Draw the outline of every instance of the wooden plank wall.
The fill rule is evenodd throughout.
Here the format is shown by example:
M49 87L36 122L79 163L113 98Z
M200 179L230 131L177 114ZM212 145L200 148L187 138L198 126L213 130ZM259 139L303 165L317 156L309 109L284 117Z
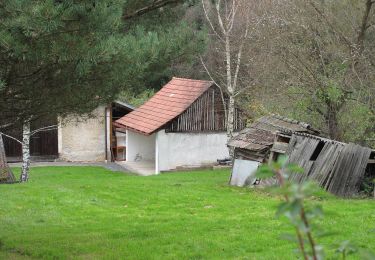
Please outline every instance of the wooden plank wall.
M371 153L371 149L354 144L346 144L330 141L323 141L317 138L293 135L287 151L288 159L290 163L294 163L304 168L305 172L302 174L294 174L290 176L290 179L300 182L308 180L313 180L326 190L334 194L344 197L349 197L354 195L359 192L360 185L364 178L367 164ZM320 142L325 143L316 160L311 160L312 155Z
M171 122L166 129L167 132L205 132L226 131L226 121L224 105L223 104L220 91L217 87L214 86L209 89L199 98L183 113ZM246 123L240 110L236 108L235 114L234 127L235 131L244 129Z
M289 162L294 163L299 165L305 169L305 174L296 174L291 176L291 180L292 179L298 182L302 182L308 179L310 171L313 165L313 163L310 159L315 150L319 144L319 140L315 139L305 138L298 136L292 136L289 146L287 150L287 154L289 157Z
M243 160L247 160L258 161L258 162L263 163L265 160L265 158L268 158L269 154L269 150L261 151L254 151L245 149L237 148L236 148L234 152L234 158Z
M344 148L340 154L333 171L331 181L327 187L327 190L335 194L341 195L347 197L354 195L358 192L362 181L363 181L365 174L366 167L371 153L371 149L367 148L354 144L347 144Z

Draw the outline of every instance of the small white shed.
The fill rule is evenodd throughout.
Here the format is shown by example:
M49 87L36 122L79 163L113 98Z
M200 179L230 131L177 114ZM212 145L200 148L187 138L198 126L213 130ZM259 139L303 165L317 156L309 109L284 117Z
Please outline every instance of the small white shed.
M197 80L178 78L174 78L142 106L118 120L114 124L116 128L126 129L126 164L135 171L147 175L173 170L184 167L188 168L212 165L219 159L227 158L229 155L227 146L225 109L219 88L210 81ZM240 111L236 108L235 125L235 130L241 130L245 125Z

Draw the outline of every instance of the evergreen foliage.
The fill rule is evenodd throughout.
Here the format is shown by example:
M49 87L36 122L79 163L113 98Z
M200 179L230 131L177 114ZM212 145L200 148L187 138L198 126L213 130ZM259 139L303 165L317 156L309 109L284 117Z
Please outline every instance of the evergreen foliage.
M167 6L133 18L124 19L124 16L152 3L152 1L99 0L66 1L48 0L5 0L0 3L0 111L0 126L10 121L24 121L31 117L35 118L47 115L57 114L62 116L73 113L88 113L99 104L111 102L123 89L140 92L154 84L161 84L169 75L169 69L173 63L189 61L194 54L200 49L195 46L203 46L204 42L190 27L180 21L188 6L184 4Z

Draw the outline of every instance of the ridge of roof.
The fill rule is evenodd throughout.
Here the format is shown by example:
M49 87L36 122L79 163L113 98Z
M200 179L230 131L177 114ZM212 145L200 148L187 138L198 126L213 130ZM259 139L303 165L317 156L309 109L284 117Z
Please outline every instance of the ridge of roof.
M330 143L334 143L344 145L348 144L347 143L323 137L310 134L306 133L299 132L296 132L292 134L298 136L307 137L313 139L315 139Z
M301 125L302 127L307 128L307 129L311 127L311 125L305 122L296 120L294 119L292 119L285 117L282 116L277 114L271 114L272 117L276 118L289 123Z
M245 148L247 147L256 150L265 148L273 144L274 137L276 133L282 133L290 135L298 133L319 134L319 131L312 128L310 124L309 124L275 114L264 116L258 119L247 128L243 130L237 135L232 138L228 143L228 146L234 147ZM269 144L264 143L262 144L259 142L269 142ZM256 148L251 146L256 145Z
M202 82L210 83L214 84L214 83L213 81L205 80L192 79L186 78L176 77L172 77L172 79L184 80L187 81Z

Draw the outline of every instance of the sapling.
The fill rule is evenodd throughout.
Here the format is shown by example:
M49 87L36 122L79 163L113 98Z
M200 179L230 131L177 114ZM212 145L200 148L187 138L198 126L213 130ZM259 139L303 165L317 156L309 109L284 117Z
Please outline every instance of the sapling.
M296 183L289 181L289 175L294 174L303 173L303 168L296 165L287 163L288 159L286 156L280 156L276 162L271 162L267 165L262 165L257 172L257 177L261 179L269 178L273 177L277 179L278 186L275 191L282 196L284 200L280 204L277 209L276 216L286 215L295 230L296 240L294 236L285 235L284 238L298 242L298 248L304 260L319 260L324 258L324 251L322 246L317 243L316 238L327 234L325 233L318 233L318 230L314 230L314 236L312 229L313 220L319 218L323 218L323 211L321 205L307 206L305 199L313 196L318 189L316 184L308 181L300 183ZM344 260L349 255L359 252L362 259L375 259L374 253L358 248L348 241L345 241L337 246L336 253Z
M293 173L302 173L303 169L293 164L286 164L288 158L282 155L278 160L267 165L262 165L257 172L257 178L263 178L276 177L279 187L276 191L283 196L284 200L278 207L276 215L279 216L283 215L287 217L295 229L299 250L305 260L311 259L316 260L323 259L324 254L322 246L318 245L313 235L311 221L315 218L322 217L323 213L321 206L306 207L305 203L305 199L313 194L316 189L314 184L310 182L306 182L299 184L288 181L289 175Z

